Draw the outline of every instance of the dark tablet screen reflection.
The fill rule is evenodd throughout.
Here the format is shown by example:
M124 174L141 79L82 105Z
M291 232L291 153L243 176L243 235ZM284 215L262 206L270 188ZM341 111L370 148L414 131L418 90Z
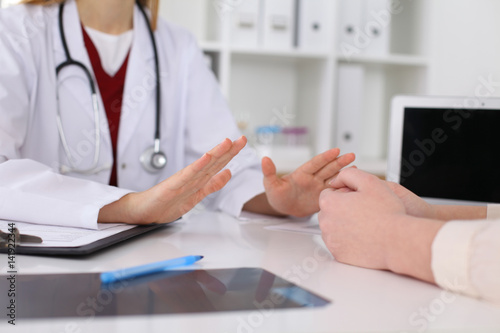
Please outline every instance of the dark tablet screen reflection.
M256 268L240 268L236 269L173 271L135 279L121 281L108 285L101 285L99 274L17 275L16 280L16 318L51 318L70 317L89 318L96 317L171 314L250 310L264 310L323 306L331 302L282 279L267 271ZM7 290L9 281L2 277L0 284L0 290ZM5 301L0 300L1 307L6 306Z

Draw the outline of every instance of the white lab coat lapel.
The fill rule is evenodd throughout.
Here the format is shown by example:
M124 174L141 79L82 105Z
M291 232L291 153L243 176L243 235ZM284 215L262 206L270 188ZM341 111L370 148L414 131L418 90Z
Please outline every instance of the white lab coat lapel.
M154 116L156 112L155 95L156 97L156 80L153 48L147 27L147 23L139 9L136 6L134 10L134 39L130 53L128 63L124 91L120 124L118 147L118 156L123 155L129 142L134 136L141 118L147 113L153 114L151 128L143 130L151 130L151 145L153 145L154 133Z

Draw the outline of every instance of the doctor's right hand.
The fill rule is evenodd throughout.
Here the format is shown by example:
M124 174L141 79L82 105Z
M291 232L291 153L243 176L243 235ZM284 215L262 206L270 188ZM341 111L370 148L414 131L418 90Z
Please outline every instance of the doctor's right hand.
M98 218L98 223L156 224L173 222L193 208L198 203L208 195L223 188L231 178L231 172L227 169L219 173L229 162L233 157L237 155L246 144L247 139L243 136L233 142L227 139L211 150L196 161L167 179L146 191L128 194L116 201L101 208Z

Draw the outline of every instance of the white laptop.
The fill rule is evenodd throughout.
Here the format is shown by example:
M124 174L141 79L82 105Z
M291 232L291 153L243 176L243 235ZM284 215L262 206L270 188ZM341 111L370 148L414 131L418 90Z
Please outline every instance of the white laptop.
M387 179L401 184L429 202L437 204L473 204L500 203L500 98L449 97L409 96L395 96L392 101L388 153Z

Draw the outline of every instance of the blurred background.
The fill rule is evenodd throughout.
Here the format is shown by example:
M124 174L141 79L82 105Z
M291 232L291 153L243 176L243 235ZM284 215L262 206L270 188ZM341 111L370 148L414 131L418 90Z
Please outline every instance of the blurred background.
M245 133L261 155L272 155L281 173L292 170L311 156L333 147L340 147L343 152L357 153L359 167L375 174L385 175L390 106L392 97L401 94L419 95L476 96L479 91L490 96L500 96L500 38L495 37L500 28L500 1L495 0L215 0L160 0L160 15L167 20L190 30L198 40L216 77L241 130ZM5 7L19 1L0 0L0 6Z

